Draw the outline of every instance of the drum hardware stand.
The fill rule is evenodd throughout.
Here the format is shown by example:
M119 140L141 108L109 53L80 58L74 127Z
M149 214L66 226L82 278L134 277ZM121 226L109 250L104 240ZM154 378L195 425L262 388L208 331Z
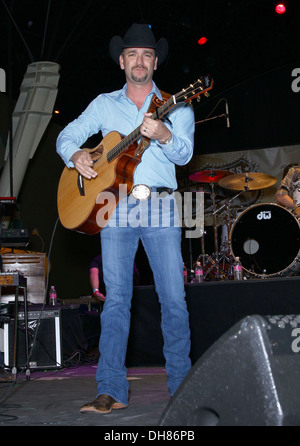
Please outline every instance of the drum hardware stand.
M231 176L231 172L211 168L206 170L192 173L188 178L192 181L209 183L211 190L210 195L212 199L212 208L214 212L216 209L216 196L215 192L214 183L219 181L222 178L226 176ZM217 280L220 276L219 271L219 267L218 256L219 252L217 236L217 228L215 212L213 214L214 244L215 251L216 261L213 259L212 263L212 267L210 267L209 272L213 269L217 269ZM207 256L205 253L204 242L204 233L201 240L202 255L202 263L204 268L211 259L211 256ZM205 269L204 271L204 279L207 275L205 275ZM201 256L198 256L198 260L201 257Z
M205 273L204 277L207 277L208 274L215 269L216 273L217 280L221 279L220 278L220 264L223 260L224 262L228 261L230 265L229 275L231 275L232 264L234 260L230 249L230 245L227 246L227 250L225 249L219 252L217 238L217 233L216 214L221 211L226 206L227 219L228 241L229 243L229 236L231 229L231 225L229 211L230 203L236 198L246 191L248 191L248 186L245 186L244 189L231 198L225 201L225 203L216 210L215 203L214 188L212 183L213 220L214 230L215 253L213 253L210 259L212 260L212 265ZM223 267L223 271L225 275L225 272Z
M201 239L201 248L202 254L198 257L197 261L198 260L202 259L201 263L203 268L204 269L206 265L208 256L206 255L205 250L205 243L204 238L206 234L206 231L204 231L202 236Z
M212 262L211 263L211 267L208 270L204 272L204 278L213 271L216 270L216 279L220 281L220 262L224 259L224 255L223 254L220 256L221 253L219 252L217 226L216 215L218 211L219 213L219 209L216 209L216 204L215 200L216 196L215 193L214 184L211 180L210 184L211 190L212 205L213 213L213 221L214 241L214 245L215 251L212 255L208 257L208 261ZM203 267L205 266L204 264Z
M213 215L213 220L214 240L214 244L215 252L212 257L216 256L215 257L215 262L212 261L212 266L209 270L208 272L210 272L215 269L216 269L216 277L218 281L220 277L219 262L219 253L217 236L218 236L217 232L216 211L216 205L215 200L216 196L215 193L214 184L211 180L210 184L211 190L212 203ZM204 277L206 277L207 273L206 273Z
M232 201L243 193L249 190L248 186L245 186L244 189L231 198L225 201L225 203L216 210L215 209L214 213L218 213L221 210L226 206L227 207Z
M194 264L195 266L196 262L201 262L201 264L204 272L205 268L205 267L208 262L209 257L208 254L205 253L205 243L204 238L206 234L206 231L204 230L202 235L201 238L201 254L199 254ZM191 263L192 266L191 266L193 269L193 264Z

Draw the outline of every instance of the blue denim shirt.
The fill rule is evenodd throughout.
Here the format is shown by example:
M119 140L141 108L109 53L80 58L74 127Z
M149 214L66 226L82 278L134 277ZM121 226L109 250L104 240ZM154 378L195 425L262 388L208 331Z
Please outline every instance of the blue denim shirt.
M154 93L159 99L163 99L160 92L154 82L152 90L147 96L141 110L126 96L127 84L120 90L105 94L101 94L90 103L86 109L79 117L69 124L65 128L59 135L57 141L57 151L68 167L74 167L70 158L85 142L90 136L101 131L103 138L111 131L118 131L121 135L126 136L134 130L142 123L145 114L149 107ZM169 128L173 136L171 143L167 144L160 144L157 140L153 140L142 156L141 162L136 168L134 174L134 184L146 184L150 186L164 186L177 189L175 165L184 165L189 162L193 154L194 134L194 115L193 108L188 104L180 103L172 107L168 115L170 122L165 121L165 125Z

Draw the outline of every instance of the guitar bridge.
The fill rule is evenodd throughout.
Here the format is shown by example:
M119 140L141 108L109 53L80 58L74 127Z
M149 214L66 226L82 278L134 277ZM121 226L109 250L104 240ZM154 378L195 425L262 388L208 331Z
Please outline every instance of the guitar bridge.
M78 185L79 192L81 196L85 196L84 181L83 176L80 174L78 174L77 181L77 187Z

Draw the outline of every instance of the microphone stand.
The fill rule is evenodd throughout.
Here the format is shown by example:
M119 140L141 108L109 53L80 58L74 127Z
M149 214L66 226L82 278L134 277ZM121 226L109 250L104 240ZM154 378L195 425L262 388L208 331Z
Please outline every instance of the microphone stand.
M195 125L201 124L212 120L222 118L226 118L228 114L224 113L223 114L214 116L215 117L206 118L202 120L195 122Z
M225 201L224 204L214 211L213 214L215 214L217 213L226 206L232 202L232 201L243 193L249 190L248 186L245 186L243 190L238 193L230 199Z
M209 115L215 111L219 104L223 101L225 101L226 112L222 114L216 115L212 117L209 117L199 121L195 122L195 125L201 124L209 121L221 118L226 118L227 120L227 127L230 127L229 118L228 106L228 102L226 98L221 98L223 99L220 99Z

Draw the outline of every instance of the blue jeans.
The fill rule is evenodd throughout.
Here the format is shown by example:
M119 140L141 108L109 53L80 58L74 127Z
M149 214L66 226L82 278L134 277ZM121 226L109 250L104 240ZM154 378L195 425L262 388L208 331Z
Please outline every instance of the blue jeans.
M106 286L106 299L101 316L101 334L99 344L100 356L96 373L97 389L97 395L106 394L111 396L117 401L127 405L129 385L126 378L127 372L125 361L130 324L130 312L133 287L133 267L136 252L141 239L153 273L155 283L155 287L161 307L161 325L164 342L163 352L166 362L166 369L168 380L169 392L172 396L191 367L189 355L190 351L190 335L189 320L185 297L183 277L183 262L181 252L181 229L176 221L176 209L164 210L162 205L158 209L154 203L156 198L145 201L130 203L130 196L119 202L115 215L119 223L114 226L107 225L101 232L101 239L104 281ZM175 201L170 196L159 200L160 204ZM170 216L170 225L157 220ZM126 205L123 210L122 204ZM110 222L114 220L113 216Z

